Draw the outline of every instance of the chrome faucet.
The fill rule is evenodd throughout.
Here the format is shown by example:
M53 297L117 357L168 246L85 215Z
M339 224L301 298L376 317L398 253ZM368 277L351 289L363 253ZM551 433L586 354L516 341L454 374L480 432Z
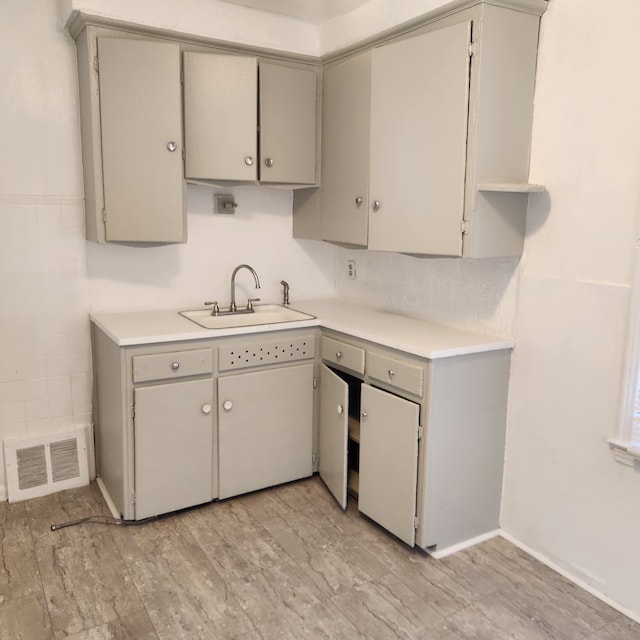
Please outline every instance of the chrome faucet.
M239 264L234 270L231 277L231 299L229 311L233 313L237 311L235 288L235 280L237 272L242 268L249 270L253 276L255 281L255 288L260 289L260 284L258 276L254 269L250 266L246 264ZM259 300L258 298L250 299L250 300L247 306L247 310L252 310L252 302Z

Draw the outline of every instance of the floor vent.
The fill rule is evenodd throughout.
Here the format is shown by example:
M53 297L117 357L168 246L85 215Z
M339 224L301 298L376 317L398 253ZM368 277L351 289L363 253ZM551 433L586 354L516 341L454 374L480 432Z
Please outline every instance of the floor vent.
M8 496L9 502L15 502L45 495L59 491L88 484L89 480L86 428L81 428L73 431L32 437L20 440L4 440L4 449Z

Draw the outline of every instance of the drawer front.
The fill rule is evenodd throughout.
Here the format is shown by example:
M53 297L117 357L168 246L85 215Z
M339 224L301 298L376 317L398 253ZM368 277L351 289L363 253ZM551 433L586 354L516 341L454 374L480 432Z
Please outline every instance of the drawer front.
M211 348L189 350L167 353L133 356L133 383L200 375L211 374L213 370L213 351Z
M324 361L332 363L361 374L364 374L365 362L365 350L361 348L327 337L322 337L321 357Z
M422 397L423 393L424 375L424 368L418 365L413 364L394 359L384 355L370 352L368 355L367 372L370 378L384 382L387 384L403 390L417 396Z

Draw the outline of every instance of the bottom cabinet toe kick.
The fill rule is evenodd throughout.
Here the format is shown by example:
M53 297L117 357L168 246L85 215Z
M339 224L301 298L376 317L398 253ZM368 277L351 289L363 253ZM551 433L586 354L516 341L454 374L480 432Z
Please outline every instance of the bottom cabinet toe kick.
M309 477L316 471L343 510L349 500L357 501L359 512L407 544L437 555L491 535L498 530L504 457L507 399L511 349L496 341L487 348L455 349L429 357L421 350L400 349L333 329L317 327L266 331L244 335L121 345L97 324L92 325L96 398L94 411L98 481L115 516L130 520L139 520Z

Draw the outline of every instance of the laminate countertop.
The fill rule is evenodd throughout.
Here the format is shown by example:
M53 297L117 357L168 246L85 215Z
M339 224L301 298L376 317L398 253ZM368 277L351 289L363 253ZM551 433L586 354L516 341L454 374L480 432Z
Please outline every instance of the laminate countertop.
M165 310L90 314L91 321L119 346L130 346L227 337L297 328L318 327L332 330L422 357L433 359L495 350L510 349L514 347L514 339L467 331L446 325L374 308L336 298L317 299L296 301L291 307L314 317L300 321L218 329L206 329L179 314L179 310Z

